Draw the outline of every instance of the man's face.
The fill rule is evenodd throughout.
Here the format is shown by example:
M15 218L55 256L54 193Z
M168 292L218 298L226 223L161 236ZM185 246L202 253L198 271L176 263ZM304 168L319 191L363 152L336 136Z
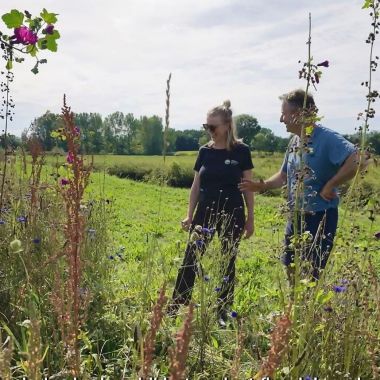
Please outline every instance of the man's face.
M299 127L296 121L297 119L297 108L285 101L283 101L282 106L280 121L280 122L284 123L288 132L292 133L296 133L299 131Z

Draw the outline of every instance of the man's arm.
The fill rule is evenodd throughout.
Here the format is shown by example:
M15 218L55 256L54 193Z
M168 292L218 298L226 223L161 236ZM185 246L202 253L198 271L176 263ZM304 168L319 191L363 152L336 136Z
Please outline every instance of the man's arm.
M354 177L358 168L359 162L359 156L358 152L354 152L348 157L338 171L325 185L319 195L325 200L330 201L337 196L334 190L334 188L348 181Z
M244 191L259 192L282 187L286 181L287 177L286 173L281 170L275 174L268 179L263 181L264 180L258 181L252 181L244 178L242 182L239 185L239 190Z

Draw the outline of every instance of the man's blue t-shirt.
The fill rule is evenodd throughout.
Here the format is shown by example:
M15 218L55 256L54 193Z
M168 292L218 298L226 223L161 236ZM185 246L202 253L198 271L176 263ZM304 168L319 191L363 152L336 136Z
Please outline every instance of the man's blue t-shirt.
M339 196L330 201L326 201L319 195L324 186L338 171L348 157L357 150L355 146L338 133L322 126L318 124L313 130L311 135L308 139L308 152L304 154L304 161L307 168L309 169L304 182L304 208L308 211L320 211L339 206ZM288 197L290 208L293 208L294 204L296 189L296 176L300 166L300 156L299 152L300 138L295 135L291 140L281 168L282 172L287 173L287 179Z

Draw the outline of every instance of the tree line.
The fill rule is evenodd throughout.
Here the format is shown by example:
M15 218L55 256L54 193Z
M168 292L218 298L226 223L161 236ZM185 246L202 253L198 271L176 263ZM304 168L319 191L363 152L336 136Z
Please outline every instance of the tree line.
M88 154L148 155L161 155L163 150L163 123L161 118L157 116L142 116L138 118L131 113L125 113L117 111L103 118L99 113L77 113L75 117L76 125L81 129L81 144L83 153ZM277 137L270 129L261 127L258 121L253 115L242 114L235 117L235 122L239 138L249 145L251 150L271 152L285 152L290 138ZM16 147L24 141L31 135L37 136L46 152L58 149L66 150L66 142L53 138L52 133L60 127L60 115L48 111L35 119L28 130L22 133L21 138L11 135L7 139L7 144ZM196 129L178 130L168 128L166 141L167 147L168 154L180 151L195 151L209 140L207 133L200 127ZM368 142L373 152L380 155L380 132L374 131L368 134ZM345 137L355 143L359 142L359 135L346 135ZM3 137L0 145L4 147Z

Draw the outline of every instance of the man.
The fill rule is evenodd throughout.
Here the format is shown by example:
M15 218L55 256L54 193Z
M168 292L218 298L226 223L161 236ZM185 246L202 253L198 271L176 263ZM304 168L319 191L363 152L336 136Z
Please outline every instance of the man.
M304 223L302 228L298 217L296 233L308 231L311 235L301 254L302 263L310 262L313 279L318 279L320 272L325 266L332 247L337 227L339 198L337 192L337 187L354 177L358 167L359 157L355 146L345 139L340 134L313 122L311 126L301 115L305 113L303 106L305 95L304 90L296 90L279 97L282 101L282 111L280 122L284 123L288 132L294 134L290 141L281 169L267 180L258 182L244 180L239 187L242 191L249 190L255 192L264 191L281 187L287 182L288 202L290 212L285 233L285 251L282 257L282 262L286 265L290 282L293 282L294 264L293 266L295 252L292 243L292 238L295 234L294 224L295 220L294 210L296 207L300 211L298 215L304 212ZM312 114L316 107L312 95L308 94L306 98L306 109ZM304 138L303 171L301 171L300 139L302 131L308 136ZM303 191L296 201L297 183L297 178L302 178L304 182Z

